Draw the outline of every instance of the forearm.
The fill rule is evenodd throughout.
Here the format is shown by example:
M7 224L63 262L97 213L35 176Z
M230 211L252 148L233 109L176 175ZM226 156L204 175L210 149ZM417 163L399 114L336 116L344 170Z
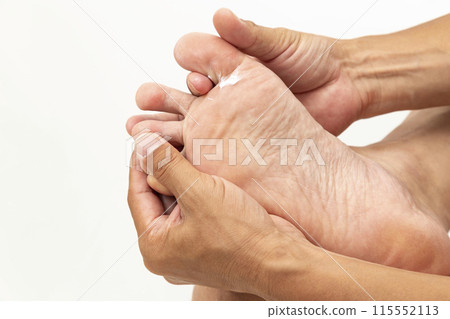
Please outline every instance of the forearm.
M385 35L364 37L343 42L347 50L347 58L342 65L344 71L348 73L361 93L364 106L362 117L369 117L394 111L408 109L417 109L450 104L450 32L450 14L437 19L409 29L394 33Z
M285 240L284 257L278 256L277 261L267 262L266 269L270 285L262 295L265 299L278 300L369 300L373 299L378 300L450 300L450 277L441 276L412 272L371 263L324 251L318 247L306 245L305 243Z

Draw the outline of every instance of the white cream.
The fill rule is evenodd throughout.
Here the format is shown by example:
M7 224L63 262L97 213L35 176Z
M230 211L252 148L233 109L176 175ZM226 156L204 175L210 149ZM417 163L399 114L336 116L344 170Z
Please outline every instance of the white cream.
M235 84L241 79L239 75L238 69L235 69L232 73L225 77L219 77L219 82L218 86L221 88Z

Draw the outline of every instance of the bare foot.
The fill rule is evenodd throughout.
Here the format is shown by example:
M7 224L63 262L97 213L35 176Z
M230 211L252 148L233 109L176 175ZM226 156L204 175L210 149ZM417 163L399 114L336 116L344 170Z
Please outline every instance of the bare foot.
M224 177L242 188L259 202L269 212L286 219L303 231L309 240L329 250L366 260L405 269L442 274L450 274L450 241L445 230L433 213L426 208L418 205L409 191L399 179L376 162L352 150L322 128L280 79L262 64L244 54L220 38L202 34L190 34L180 39L175 50L175 58L184 68L208 75L217 86L204 96L195 97L173 89L161 88L155 84L148 84L141 87L137 94L138 105L144 109L161 111L184 115L184 120L163 122L156 120L141 122L133 128L134 134L146 127L164 134L175 131L179 133L172 142L185 145L185 156L193 162L200 160L199 167L202 171ZM212 147L201 147L199 154L195 153L194 142L205 138L222 140L225 157L221 160L208 160L203 156L217 151ZM236 141L236 151L230 162L230 150ZM248 150L253 148L259 151L250 155ZM272 145L282 143L288 141L289 146ZM305 138L309 147L305 150ZM259 153L263 161L256 157Z
M450 168L447 164L450 153L448 146L450 142L450 128L448 124L450 120L450 107L438 107L411 112L407 119L384 139L378 143L359 149L361 151L383 163L384 167L390 170L403 181L417 202L433 211L445 229L450 229L450 199L447 195L450 191ZM196 286L192 296L192 300L247 300L251 297L257 297L208 287Z
M336 39L305 33L298 32L283 28L269 28L257 25L252 22L239 19L229 9L219 9L214 16L214 25L217 31L222 38L246 54L256 57L259 61L278 75L308 110L318 123L331 133L337 135L343 131L353 122L360 118L368 98L360 85L354 81L351 71L346 62L348 54L345 48L346 39L335 43ZM202 73L192 69L197 72L190 73L187 80L188 86L193 94L202 95L208 92L212 86L211 81Z

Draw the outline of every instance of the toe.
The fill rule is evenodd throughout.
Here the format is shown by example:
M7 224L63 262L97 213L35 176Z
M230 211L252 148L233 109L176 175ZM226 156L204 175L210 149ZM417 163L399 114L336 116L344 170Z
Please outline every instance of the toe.
M134 126L140 122L148 120L163 121L175 121L182 120L183 118L184 117L178 114L166 113L153 113L151 114L146 114L136 115L129 118L126 123L126 129L129 135L132 135L132 131Z
M186 82L189 89L192 94L196 96L200 96L205 94L209 92L213 87L213 84L210 79L206 76L202 74L195 72L190 72L192 73L188 74Z
M241 52L233 46L219 37L207 34L197 33L193 33L183 36L177 43L174 50L174 55L179 65L188 70L198 72L211 78L213 82L217 84L220 78L228 75L240 65L245 57L245 54Z
M137 136L144 132L148 132L148 131L160 133L167 141L169 138L169 142L176 147L183 145L183 121L168 121L148 120L144 120L136 124L132 129L132 136Z
M138 107L144 110L149 110L160 111L185 115L188 114L189 107L196 98L195 96L178 90L154 83L145 83L137 90L136 97L136 103Z

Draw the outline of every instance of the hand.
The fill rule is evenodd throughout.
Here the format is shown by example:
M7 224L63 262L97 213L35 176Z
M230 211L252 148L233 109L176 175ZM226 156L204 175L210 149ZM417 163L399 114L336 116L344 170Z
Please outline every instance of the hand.
M169 215L164 215L161 203L146 182L147 175L132 166L130 170L129 204L139 236L139 243L146 267L154 273L164 275L169 282L177 284L193 283L259 295L267 299L286 300L367 300L374 298L378 300L449 300L449 278L394 269L323 251L307 242L295 229L289 236L278 231L268 214L250 197L234 185L220 178L201 173L191 166L173 147L158 136L152 136L160 142L152 145L153 161L148 161L144 156L140 164L142 170L151 167L154 178L167 187L178 199L178 204ZM167 149L170 155L168 163L158 168L159 164L167 158ZM357 284L339 267L336 263L351 273ZM145 148L141 154L147 154Z
M220 36L243 52L255 57L280 77L295 95L304 105L319 124L332 134L338 135L356 120L400 110L412 110L450 104L450 45L448 29L450 28L450 14L406 30L385 35L364 37L348 40L336 39L279 28L272 29L256 25L252 22L238 19L229 9L220 9L214 16L214 25ZM195 95L205 95L214 85L206 76L211 74L195 70L186 78L189 89Z
M367 99L362 88L355 82L346 62L350 58L344 40L336 41L336 39L294 31L283 28L268 28L256 25L252 22L239 19L229 9L220 9L214 16L214 25L217 31L222 38L245 53L256 58L280 77L285 84L309 111L316 121L332 134L337 135L343 131L353 122L360 118ZM195 95L205 95L214 85L208 77L212 75L203 73L198 70L191 70L195 72L188 75L187 82L190 91Z
M364 148L364 152L371 153L370 156L375 157L402 176L401 180L410 187L415 201L429 207L436 213L435 218L439 220L446 230L450 230L450 199L446 194L450 193L450 168L448 164L450 153L448 146L450 142L450 106L415 111L411 112L407 119L392 132L382 141L368 147ZM392 287L386 289L385 284L381 286L386 292L375 291L381 289L374 279L371 289L364 285L376 299L382 298L387 299L414 298L422 300L426 298L434 299L441 298L448 299L450 286L448 282L450 277L436 277L425 280L414 281L414 276L421 277L417 274L411 273L409 278L405 276L405 283L397 289L402 291L393 292ZM193 300L248 300L256 297L218 289L196 286L193 293ZM386 269L378 273L382 277L378 280L386 283L391 281L389 277L396 278L395 282L398 288L398 277L393 269ZM429 291L429 295L423 294L423 289L418 289L417 295L413 296L415 289L409 290L404 287L412 285L422 286L424 285L433 286L437 290ZM335 299L354 299L367 297L363 293L356 291L349 297L339 296L340 292L336 291ZM355 265L359 264L357 271L372 273L371 265L355 260ZM326 291L316 291L316 296L323 299ZM321 265L321 273L327 273L324 269L327 265ZM310 284L306 283L302 286L309 286L315 281L312 276ZM344 290L348 293L353 287L346 286ZM299 260L304 260L304 252L299 255ZM360 276L373 278L373 272L371 276L362 275ZM304 291L311 298L317 298ZM292 296L286 297L288 299L296 299ZM386 296L388 290L391 296ZM280 283L281 288L284 283ZM434 281L433 285L430 280Z
M147 268L152 272L164 276L169 282L199 284L245 292L261 293L269 286L268 277L258 268L272 261L278 252L272 248L280 246L280 229L300 241L307 241L292 225L280 218L270 216L256 201L235 185L219 177L205 174L198 171L172 146L157 134L151 134L138 140L136 148L139 153L134 157L144 171L153 171L152 180L162 184L177 200L177 204L170 214L164 214L163 205L147 183L147 174L133 165L130 170L130 180L128 201L139 237L139 245ZM148 138L152 139L152 160L145 156L149 151L147 146ZM163 162L167 164L160 167Z
M171 143L185 146L184 153L187 159L197 165L202 172L223 177L243 189L270 213L286 219L306 234L311 241L329 250L369 261L413 270L436 273L449 273L450 243L446 230L434 217L429 206L416 201L411 190L417 181L405 182L402 177L385 159L371 158L372 154L361 149L354 150L343 144L319 125L273 72L220 38L202 34L191 34L184 37L176 44L175 55L179 64L187 69L210 73L212 79L222 81L205 96L197 97L167 87L163 90L155 84L145 84L137 92L137 102L142 109L171 112L170 119L155 119L140 122L133 127L133 135L146 128L172 137ZM211 147L194 148L195 142L205 138L216 139L222 142L223 157L216 160L209 160L203 155L217 152ZM256 160L255 154L251 155L244 141L249 142L253 146L261 142L257 154L264 157L262 162ZM283 164L280 145L273 145L281 140L290 142ZM228 76L239 80L233 84L224 85ZM153 183L153 188L163 194L164 190ZM229 146L234 140L236 148L234 153ZM307 161L303 162L305 149L309 157ZM304 147L306 139L314 144ZM183 120L175 120L182 115L186 115ZM400 162L399 158L393 158L395 164ZM234 157L235 165L229 163ZM276 99L276 104L268 107Z

